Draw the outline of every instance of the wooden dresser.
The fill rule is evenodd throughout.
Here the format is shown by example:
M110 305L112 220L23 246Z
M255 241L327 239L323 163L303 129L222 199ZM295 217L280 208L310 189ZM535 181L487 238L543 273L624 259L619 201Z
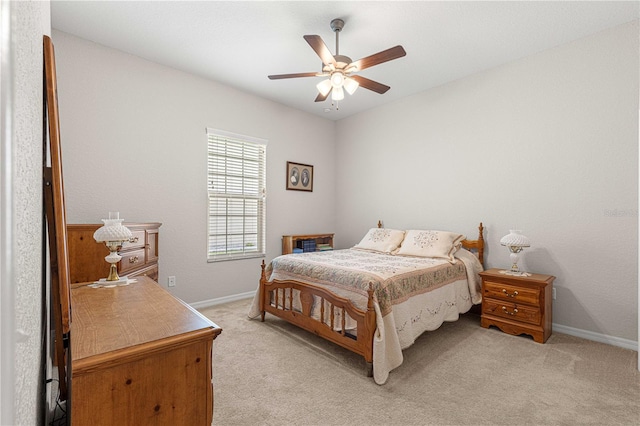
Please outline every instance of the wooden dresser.
M68 224L67 229L68 248L69 254L70 282L75 283L91 282L108 276L110 265L103 259L110 253L104 243L97 243L93 238L94 232L103 225L100 224ZM119 253L123 257L117 265L119 275L132 277L144 275L158 281L158 242L160 223L122 223L130 229L133 235L130 243L125 243Z
M481 326L487 328L492 325L511 335L530 334L537 343L544 343L552 333L552 293L554 277L549 275L535 274L528 276L515 276L502 273L500 269L491 269L480 273L482 280L482 303Z
M110 288L92 288L84 284L73 284L71 291L72 320L71 325L71 404L70 417L72 426L127 425L211 425L213 409L212 366L212 343L222 329L182 301L173 296L148 277L139 276L136 283Z

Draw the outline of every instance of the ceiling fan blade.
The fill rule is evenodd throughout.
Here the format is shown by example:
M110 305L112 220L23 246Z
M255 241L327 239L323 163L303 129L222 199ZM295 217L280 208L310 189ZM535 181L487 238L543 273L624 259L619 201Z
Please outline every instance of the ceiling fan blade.
M356 66L358 71L392 60L405 56L406 52L402 46L399 45L388 49L369 56L356 61L351 64Z
M281 79L293 78L306 77L314 77L318 75L318 73L314 72L308 72L306 73L282 74L280 75L269 75L268 78L272 80Z
M321 102L327 99L331 92L331 90L325 95L324 95L321 93L318 94L315 100L315 102Z
M303 37L322 60L323 64L327 65L331 64L335 66L337 65L334 57L320 36L316 35L304 35Z
M380 94L383 94L388 91L391 87L363 77L358 75L353 75L349 78L351 78L357 81L361 87L368 89Z

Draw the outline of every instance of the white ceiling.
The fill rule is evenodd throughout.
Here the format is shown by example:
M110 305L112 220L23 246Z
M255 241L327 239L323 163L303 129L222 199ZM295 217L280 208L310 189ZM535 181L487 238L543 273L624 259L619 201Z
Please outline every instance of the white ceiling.
M638 1L598 2L568 1L564 2L348 1L170 1L104 1L98 2L53 0L51 6L53 28L162 64L223 83L253 94L329 119L336 120L565 43L638 18L640 14ZM328 24L334 18L342 18L346 24L340 35L340 53L356 60L399 44L406 50L407 56L361 71L360 75L392 87L383 96L360 87L353 96L346 95L336 111L329 101L315 103L317 77L279 80L269 80L266 75L320 71L321 61L303 38L307 34L319 34L335 55L335 35Z

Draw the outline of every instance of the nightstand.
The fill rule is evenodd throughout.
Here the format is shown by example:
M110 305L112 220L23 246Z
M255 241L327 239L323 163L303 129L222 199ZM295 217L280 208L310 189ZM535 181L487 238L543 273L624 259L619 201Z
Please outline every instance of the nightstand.
M501 269L491 269L480 273L482 280L482 303L481 326L485 328L494 325L504 332L512 335L529 334L537 343L544 343L552 333L552 294L554 275L532 274L528 276L516 276L503 273Z

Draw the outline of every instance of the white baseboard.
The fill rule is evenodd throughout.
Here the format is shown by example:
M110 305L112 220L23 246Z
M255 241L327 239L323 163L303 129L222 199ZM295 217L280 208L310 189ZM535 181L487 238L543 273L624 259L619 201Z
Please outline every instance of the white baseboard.
M210 307L217 305L235 301L254 297L256 291L252 291L248 292L219 298L211 299L192 303L188 304L195 309L202 309Z
M553 332L558 332L598 342L620 347L631 350L638 351L639 347L638 342L613 336L603 334L571 327L553 323L552 328Z

